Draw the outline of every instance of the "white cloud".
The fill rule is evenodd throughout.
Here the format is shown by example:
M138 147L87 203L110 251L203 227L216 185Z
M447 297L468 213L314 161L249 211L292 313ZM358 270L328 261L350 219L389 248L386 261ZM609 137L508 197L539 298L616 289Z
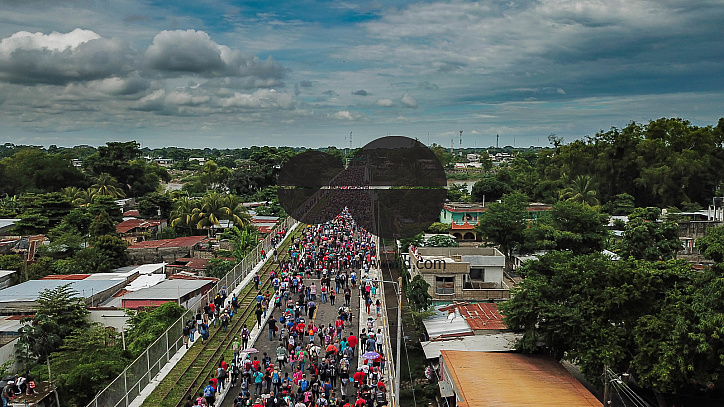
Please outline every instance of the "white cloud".
M405 93L402 97L400 101L402 105L408 108L416 108L418 107L418 103L416 99L408 93Z
M342 110L344 111L339 111L329 116L331 117L331 118L339 120L348 121L356 121L361 119L362 115L356 112L346 111L348 110Z
M190 29L190 30L163 31L156 35L145 53L146 65L152 69L163 72L182 74L196 74L209 77L223 77L227 76L248 77L253 77L264 80L278 80L284 76L284 68L271 57L262 60L253 55L248 55L213 41L207 33Z
M126 74L132 70L131 61L131 50L123 41L115 39L106 39L92 31L78 28L68 33L53 32L47 35L39 32L34 33L20 31L0 41L0 80L13 83L35 84L39 83L56 84L65 84L75 81L89 81L112 77Z
M294 109L295 105L294 99L290 94L277 92L272 89L261 89L251 94L244 94L237 92L231 97L219 99L221 107L248 109L275 109L290 110Z
M378 106L385 107L393 107L396 105L395 104L391 99L383 98L379 98L376 103Z

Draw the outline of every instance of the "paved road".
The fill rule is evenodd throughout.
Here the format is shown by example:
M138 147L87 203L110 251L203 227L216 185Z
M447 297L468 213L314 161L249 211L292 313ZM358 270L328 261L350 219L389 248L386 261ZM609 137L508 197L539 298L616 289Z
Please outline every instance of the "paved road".
M330 302L322 303L321 296L318 290L317 299L318 306L314 318L314 325L334 323L338 314L338 307L344 304L344 297L342 292L336 297L336 306L331 306ZM260 351L256 356L261 360L263 356L263 352L267 352L274 363L277 348L279 343L277 338L270 342L268 338L268 330L265 325L257 342L252 346ZM357 288L352 291L351 310L354 316L352 327L348 326L343 332L346 337L352 331L359 337L359 290ZM239 393L239 386L237 382L237 385L232 387L224 401L221 407L233 407L233 400ZM305 279L303 283L308 284L314 282L317 287L321 286L320 280L316 279ZM357 360L353 357L351 373L355 372L357 365ZM288 365L283 368L282 373L288 372L291 378L292 371ZM350 385L347 390L349 396L353 395L354 387ZM342 396L339 383L335 391L338 397ZM281 314L277 309L274 315L277 320Z

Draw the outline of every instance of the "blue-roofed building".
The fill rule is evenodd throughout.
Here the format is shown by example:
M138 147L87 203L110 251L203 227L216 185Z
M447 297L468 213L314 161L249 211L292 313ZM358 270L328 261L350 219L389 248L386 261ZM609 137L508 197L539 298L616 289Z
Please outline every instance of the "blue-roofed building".
M56 288L63 285L69 284L72 289L78 292L79 296L83 298L88 306L94 306L106 300L116 293L127 284L127 279L120 277L116 279L109 278L105 279L86 278L78 280L63 280L59 279L43 280L32 280L0 290L0 315L29 315L33 314L37 305L35 301L43 290Z

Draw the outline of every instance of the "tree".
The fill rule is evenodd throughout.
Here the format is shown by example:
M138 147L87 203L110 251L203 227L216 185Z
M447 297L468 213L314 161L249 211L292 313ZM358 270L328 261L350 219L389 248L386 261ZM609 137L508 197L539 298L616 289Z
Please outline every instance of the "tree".
M88 157L84 162L84 166L93 174L97 176L106 173L118 181L119 186L127 196L139 197L156 190L161 180L169 181L170 177L167 171L157 165L146 163L141 157L140 145L134 141L129 142L109 142L98 148L97 152Z
M510 184L494 176L488 176L478 181L473 185L471 195L473 200L477 202L494 202L502 198L506 194L513 192L513 189Z
M98 238L104 235L116 235L116 224L110 217L107 212L103 211L97 215L91 223L89 227L89 231L92 238Z
M85 175L71 164L70 156L63 154L48 154L37 148L23 148L11 156L0 161L0 195L5 194L11 195L31 192L35 193L56 192L67 186L83 187L87 185Z
M66 401L67 405L85 405L92 400L95 395L103 389L124 370L130 360L122 349L120 335L112 328L107 328L98 323L93 323L88 328L78 329L68 335L59 350L51 354L50 361L55 381L62 399Z
M567 200L579 203L585 203L592 206L598 205L599 201L597 197L597 193L594 187L592 177L585 175L578 175L568 187L561 191L560 200Z
M483 213L479 216L479 223L476 228L478 235L482 236L485 241L499 246L506 257L506 268L510 269L510 263L513 251L524 242L525 237L524 232L528 225L527 197L518 192L516 192L503 196L501 203L491 203Z
M24 195L20 198L22 210L20 217L21 220L16 223L16 233L23 235L30 234L45 234L51 229L59 224L62 220L74 208L71 203L62 193L56 192L51 193L39 194L30 194Z
M239 197L232 195L223 195L216 192L209 192L200 200L195 200L187 199L181 200L172 214L171 226L176 227L194 229L202 229L210 227L214 225L220 226L220 220L228 220L238 227L242 227L249 222L250 216Z
M449 233L451 229L451 225L439 222L434 222L427 228L426 232L433 234L445 234Z
M451 236L447 235L436 235L429 238L425 243L425 247L458 247L459 245L457 241Z
M173 207L174 201L168 193L163 193L153 192L139 199L138 204L138 208L140 216L145 219L170 219L171 213Z
M99 195L108 196L115 198L122 198L126 196L122 189L119 185L117 180L107 173L102 173L94 179L94 183L91 187L95 195Z
M554 204L551 211L540 215L538 219L530 224L529 228L525 230L524 235L523 251L529 252L536 250L559 250L570 251L577 254L586 254L603 250L609 238L609 233L607 227L609 216L592 207L585 203L579 203L572 201L560 201Z
M168 302L152 309L127 310L129 317L128 324L130 327L127 332L127 348L135 357L143 351L167 329L172 324L183 315L186 310L175 302Z
M429 285L421 275L417 275L406 285L405 290L406 296L410 305L414 311L419 312L425 311L430 307L432 298L429 292Z
M718 351L708 350L700 354L706 339L699 335L697 319L711 314L701 306L699 318L687 293L689 287L713 293L713 287L684 261L653 262L634 260L613 261L599 253L577 256L569 252L554 251L523 265L521 271L527 277L514 290L510 300L500 305L506 324L510 329L523 332L523 336L517 345L524 352L548 351L556 357L576 362L591 382L598 377L604 365L609 365L614 371L630 371L642 386L660 391L680 389L694 377L714 377L719 367L708 365L704 371L696 371L686 365L699 358L712 361ZM713 332L710 326L705 332ZM696 364L703 368L706 363Z
M614 215L628 215L632 213L635 208L635 198L631 195L626 193L616 194L613 201L610 202L611 213Z
M720 263L724 262L724 227L720 226L707 229L705 233L705 236L696 240L696 245L699 251L705 258L710 259L717 263Z
M457 184L453 183L447 187L447 199L453 202L471 202L471 197L469 193L465 184Z
M400 239L401 246L400 250L403 254L409 252L409 246L413 245L419 247L423 245L424 241L423 236L423 232L409 238Z
M70 283L53 289L46 289L40 292L36 301L38 309L32 318L26 317L21 321L25 324L19 329L20 337L16 347L16 354L19 359L27 363L31 361L43 361L51 353L59 348L64 338L76 329L85 328L88 324L86 318L88 313L84 300L78 296L78 292L70 288Z
M625 226L623 238L619 243L620 256L649 260L665 260L675 258L677 253L682 247L678 236L679 228L675 222L669 221L660 221L661 209L649 207L647 208L636 208L629 217L629 221Z

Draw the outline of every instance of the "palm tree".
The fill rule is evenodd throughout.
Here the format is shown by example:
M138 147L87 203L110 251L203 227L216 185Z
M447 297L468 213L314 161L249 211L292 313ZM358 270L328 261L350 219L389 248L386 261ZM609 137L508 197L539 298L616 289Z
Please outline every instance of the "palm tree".
M119 186L118 182L110 174L106 173L102 173L94 180L96 184L93 184L91 188L96 192L96 195L105 195L110 196L116 198L121 198L125 197L125 193L123 191Z
M571 184L560 192L559 199L572 201L580 203L585 203L591 206L599 205L599 202L592 177L588 175L578 175Z
M181 197L176 201L175 206L171 214L171 227L178 227L189 228L189 232L196 228L192 220L194 210L199 204L198 200L188 197Z
M242 227L247 223L250 218L239 198L232 195L225 196L217 192L212 192L205 195L201 201L201 205L194 214L193 219L196 223L197 230L215 225L220 227L220 220L228 220L238 227Z

